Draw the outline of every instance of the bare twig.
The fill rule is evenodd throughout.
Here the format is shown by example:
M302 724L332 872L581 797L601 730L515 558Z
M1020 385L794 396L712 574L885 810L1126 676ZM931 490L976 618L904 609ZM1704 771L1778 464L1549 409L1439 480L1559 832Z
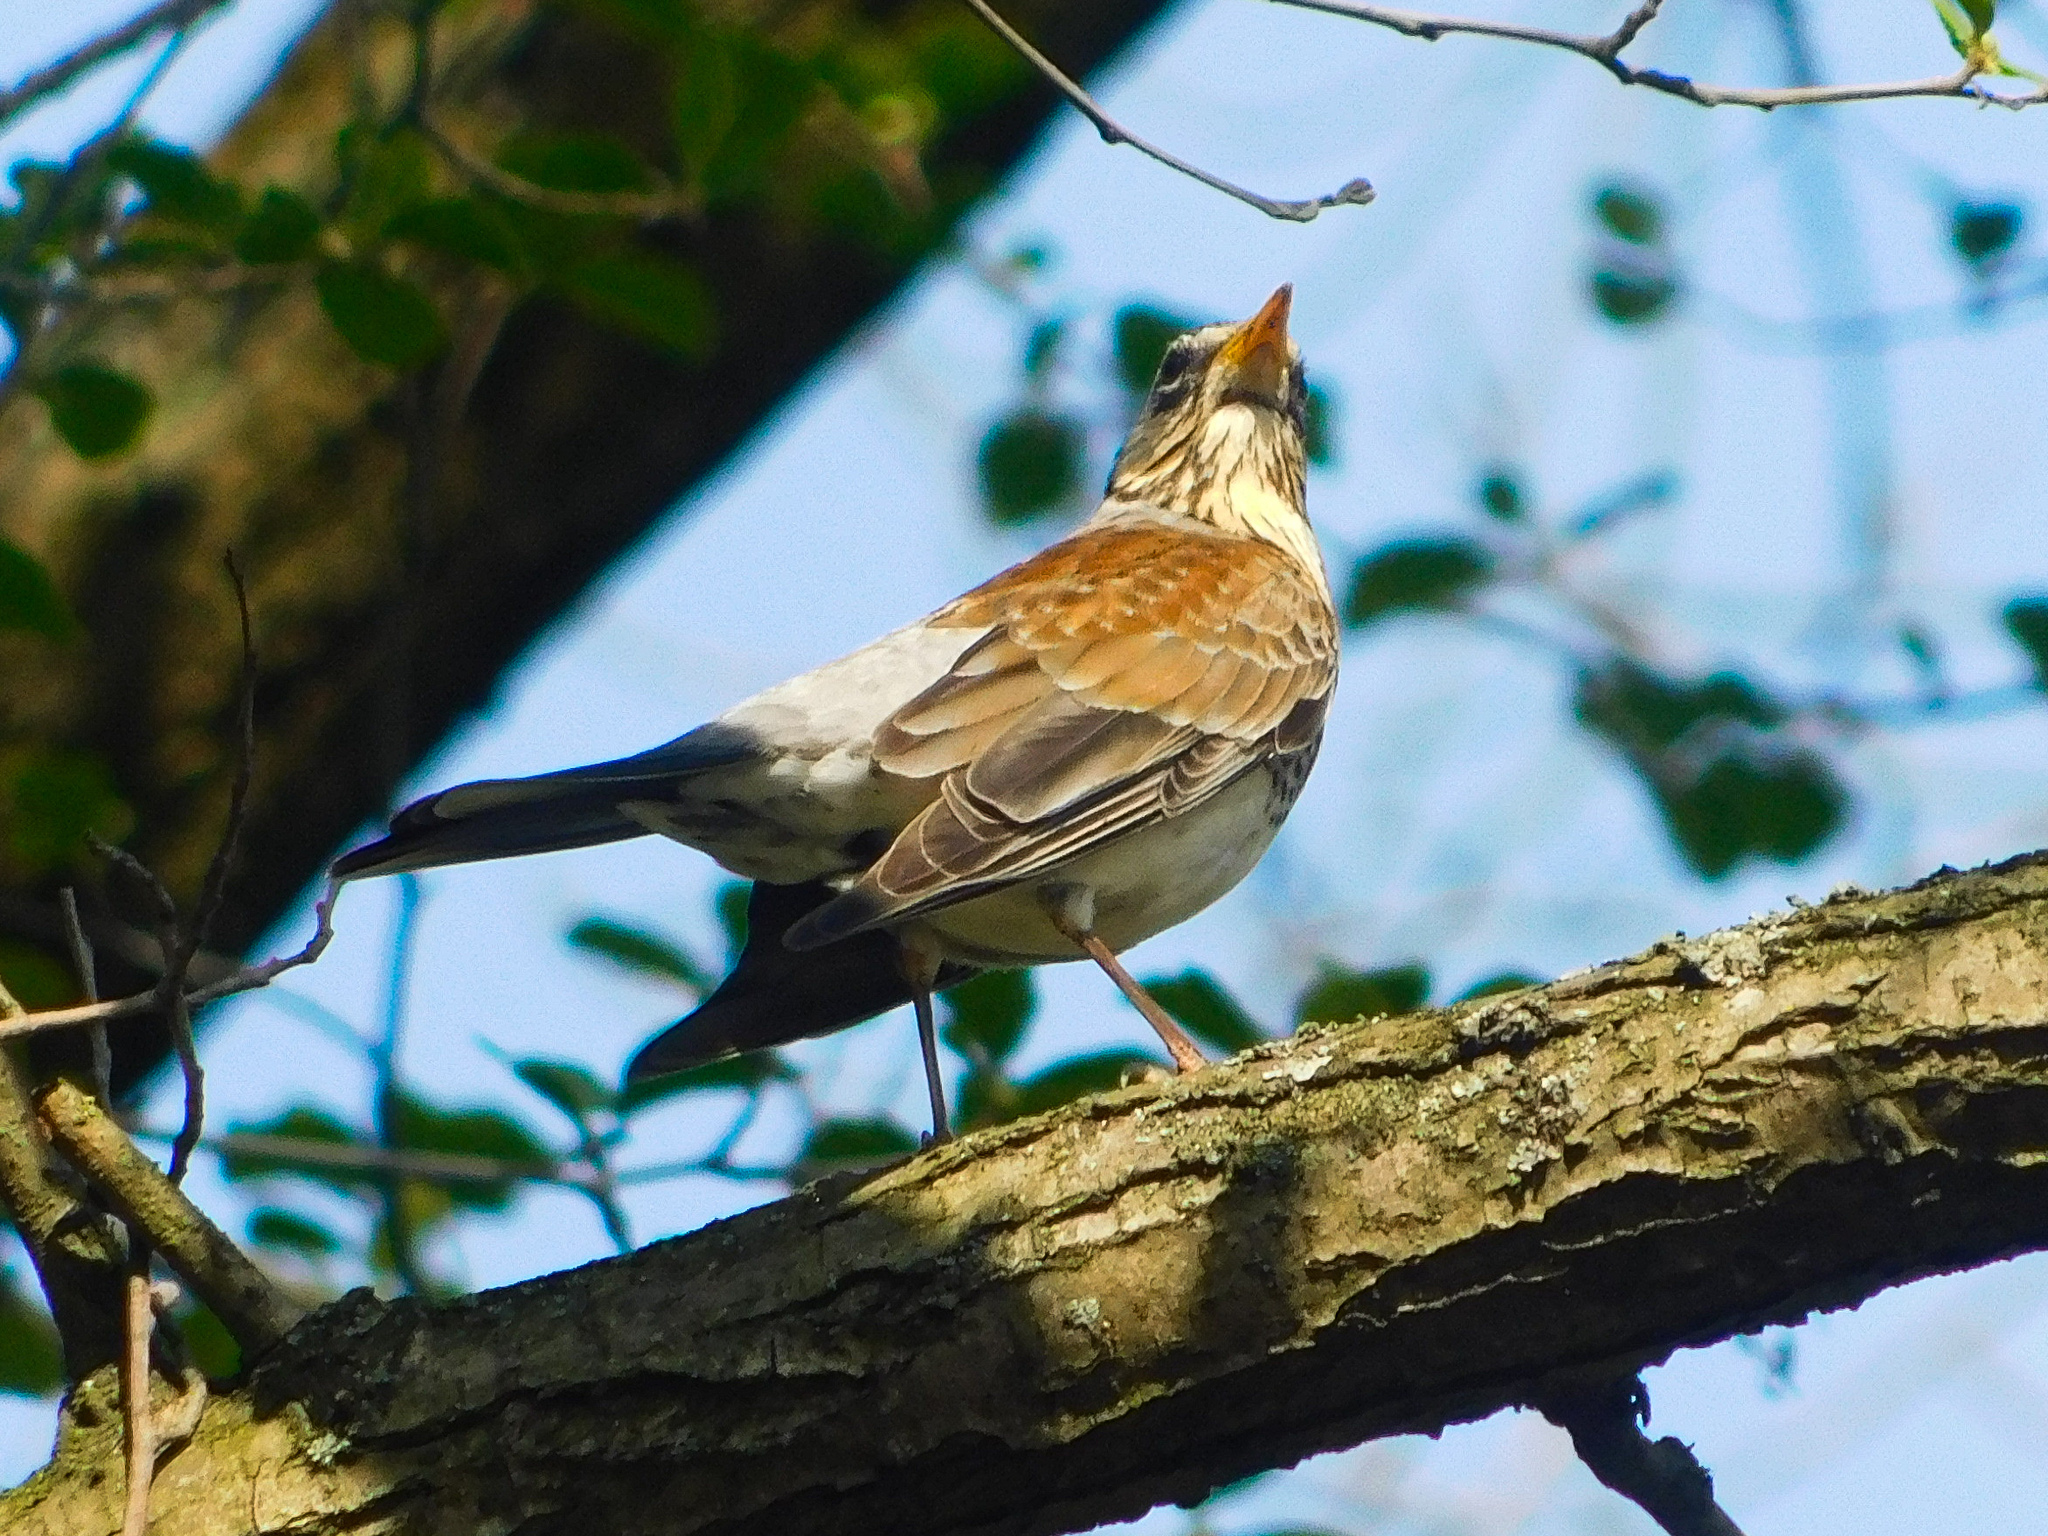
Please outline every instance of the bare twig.
M149 1284L149 1249L146 1242L137 1242L132 1248L126 1281L124 1317L125 1341L121 1372L121 1393L126 1443L126 1496L121 1536L147 1536L149 1494L154 1472L156 1449L150 1399L150 1347L155 1318Z
M965 0L972 10L1093 124L1106 144L1126 144L1163 165L1255 208L1273 218L1308 223L1326 209L1346 205L1362 206L1374 200L1375 190L1366 178L1355 178L1331 194L1298 201L1272 199L1217 176L1130 132L1107 113L1093 97L1026 39L985 0Z
M333 909L340 887L331 883L315 906L316 932L299 951L239 969L216 981L190 989L183 995L192 1009L265 986L286 971L316 962L333 938ZM0 1039L137 1016L156 1010L160 1004L157 988L118 999L67 1008L18 1013L10 1017L0 1014Z
M91 70L165 31L188 29L211 12L227 4L229 0L161 0L130 21L88 42L62 58L23 77L15 86L0 92L0 124L5 124L31 105L60 92Z
M2000 94L1978 83L1994 62L1975 54L1952 74L1909 80L1848 84L1805 84L1775 88L1724 87L1626 63L1618 56L1657 15L1663 0L1646 0L1610 34L1579 34L1492 20L1417 12L1353 0L1273 0L1277 3L1357 20L1429 41L1453 34L1486 36L1564 50L1601 64L1622 84L1639 86L1706 106L1745 106L1767 111L1780 107L1919 97L1951 97L2018 109L2048 102L2048 85L2023 93Z
M68 948L81 989L88 1003L99 1002L96 963L93 948L80 919L74 888L67 885L59 891L59 904L64 923ZM105 1106L112 1108L111 1067L111 1049L104 1022L90 1025L88 1030L95 1092Z
M38 1114L51 1139L124 1220L143 1229L167 1263L213 1311L244 1350L253 1356L281 1338L301 1313L128 1137L85 1092L62 1080L42 1087L35 1098Z
M1533 1406L1570 1434L1577 1455L1603 1484L1638 1504L1669 1536L1743 1536L1739 1528L1715 1501L1711 1476L1684 1443L1671 1436L1653 1442L1641 1431L1649 1412L1648 1396L1640 1378L1631 1377L1583 1387L1572 1387L1540 1398Z
M421 131L456 171L487 191L539 210L574 216L606 216L651 223L665 219L694 217L703 211L700 197L664 182L647 191L591 192L546 187L511 172L465 146L443 127L431 113L422 109L415 119Z

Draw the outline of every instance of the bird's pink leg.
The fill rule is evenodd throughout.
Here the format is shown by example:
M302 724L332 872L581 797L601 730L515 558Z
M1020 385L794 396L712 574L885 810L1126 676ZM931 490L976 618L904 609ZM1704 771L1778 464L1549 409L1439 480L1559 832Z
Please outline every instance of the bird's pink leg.
M907 934L899 937L900 959L904 974L911 986L933 1125L929 1145L953 1140L944 1093L936 1034L932 988L940 966L939 957L927 946L918 944Z
M1196 1043L1120 962L1117 956L1093 930L1093 893L1084 887L1062 886L1049 889L1044 895L1045 910L1056 929L1096 962L1159 1035L1174 1063L1177 1072L1184 1074L1201 1070L1209 1062Z

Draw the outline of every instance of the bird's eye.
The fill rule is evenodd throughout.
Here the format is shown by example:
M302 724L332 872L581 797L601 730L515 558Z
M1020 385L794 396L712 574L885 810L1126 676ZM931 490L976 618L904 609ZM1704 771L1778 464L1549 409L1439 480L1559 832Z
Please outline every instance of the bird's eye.
M1154 391L1172 391L1183 380L1195 358L1195 348L1177 340L1164 354L1154 381Z

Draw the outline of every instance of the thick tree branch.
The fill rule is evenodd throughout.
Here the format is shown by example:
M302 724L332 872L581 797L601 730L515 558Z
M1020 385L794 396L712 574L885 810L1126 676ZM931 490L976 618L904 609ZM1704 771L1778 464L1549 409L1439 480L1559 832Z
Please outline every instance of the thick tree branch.
M61 1079L40 1090L35 1106L52 1139L123 1219L145 1233L165 1260L215 1313L237 1341L253 1354L274 1345L300 1316L300 1309L292 1304L83 1091Z
M158 1504L180 1532L599 1529L624 1533L1024 1533L1074 1530L1375 1435L1426 1430L1631 1375L1675 1350L1854 1302L1888 1285L2048 1245L2048 857L2039 856L1877 897L1849 896L1455 1010L1315 1028L1184 1079L1136 1086L933 1150L878 1175L840 1178L674 1242L451 1304L352 1296L305 1319L236 1392L215 1393L192 1442L158 1474ZM0 1526L31 1505L51 1536L109 1528L118 1432L74 1422L55 1464L0 1506Z

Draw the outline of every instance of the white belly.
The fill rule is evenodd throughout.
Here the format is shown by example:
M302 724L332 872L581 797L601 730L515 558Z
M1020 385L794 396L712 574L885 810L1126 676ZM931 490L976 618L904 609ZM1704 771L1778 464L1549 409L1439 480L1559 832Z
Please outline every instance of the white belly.
M1006 966L1082 958L1049 921L1037 892L1046 885L1084 885L1094 893L1095 931L1117 952L1188 919L1237 885L1253 868L1277 833L1272 777L1255 769L1185 814L1145 827L1030 882L935 911L919 921L919 929L933 937L947 958L985 966Z

